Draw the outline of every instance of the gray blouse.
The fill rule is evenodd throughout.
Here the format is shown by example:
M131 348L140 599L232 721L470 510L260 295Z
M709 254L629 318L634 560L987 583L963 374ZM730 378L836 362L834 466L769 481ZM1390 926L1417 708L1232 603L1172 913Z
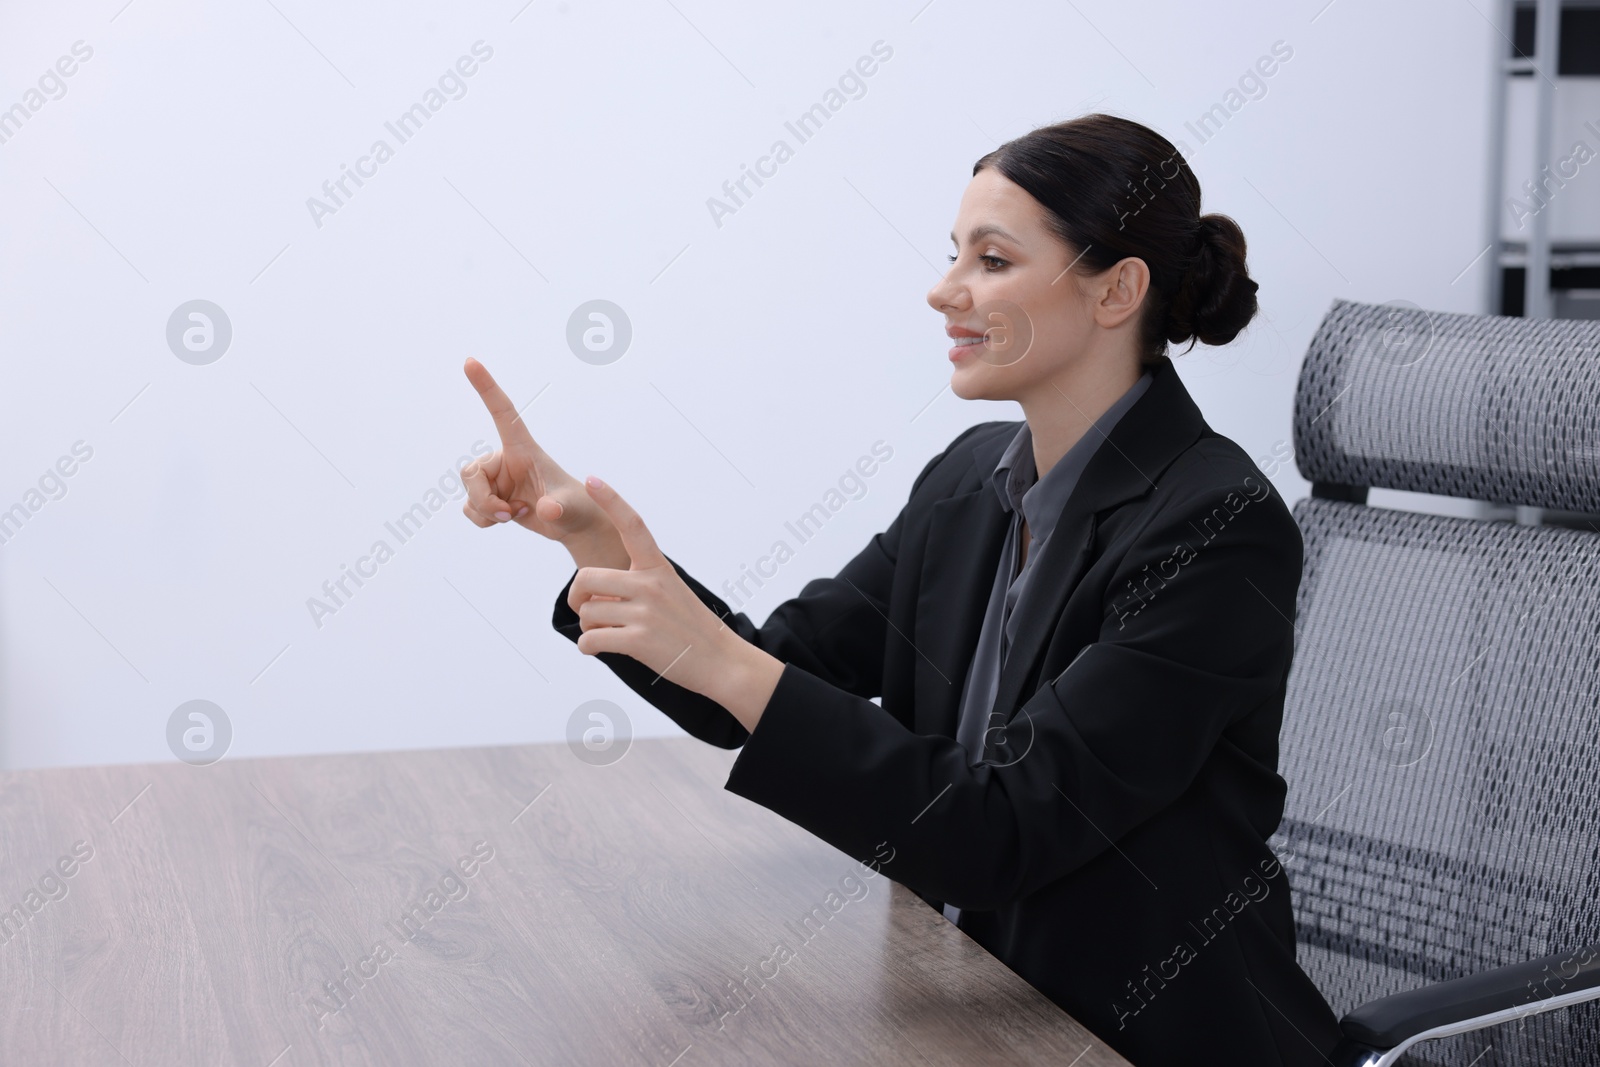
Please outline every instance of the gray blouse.
M1037 475L1030 428L1025 420L996 465L990 480L1004 509L1011 514L1010 529L1000 557L973 660L965 681L956 738L966 749L972 766L982 760L983 740L997 692L1000 668L1015 636L1016 606L1026 593L1036 559L1092 455L1116 423L1147 389L1153 376L1146 370L1040 480ZM1021 522L1025 516L1031 541L1019 574L1016 562L1021 552ZM947 903L943 913L953 922L958 922L959 910Z

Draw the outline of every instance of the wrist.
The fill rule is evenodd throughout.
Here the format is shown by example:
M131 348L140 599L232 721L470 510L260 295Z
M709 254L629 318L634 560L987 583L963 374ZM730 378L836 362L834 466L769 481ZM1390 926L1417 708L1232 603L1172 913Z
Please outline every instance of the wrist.
M716 673L716 682L703 694L728 710L749 731L753 731L777 686L785 667L784 663L730 630L723 630L727 643L721 659L723 666Z
M570 535L561 542L569 552L577 567L600 567L623 570L631 569L631 559L614 529L608 526L597 530Z

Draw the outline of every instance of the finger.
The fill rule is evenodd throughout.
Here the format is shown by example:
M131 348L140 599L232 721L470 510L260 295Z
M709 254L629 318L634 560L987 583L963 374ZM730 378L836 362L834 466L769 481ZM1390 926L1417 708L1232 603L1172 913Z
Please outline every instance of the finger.
M461 479L468 492L468 506L479 515L495 521L507 521L517 515L522 505L506 501L494 492L491 477L498 472L501 457L498 452L481 460L470 463L461 471Z
M640 516L614 489L591 474L585 483L590 495L611 520L633 563L633 570L670 565Z
M536 445L526 424L521 418L512 402L483 365L475 359L469 357L464 364L465 373L483 401L493 418L503 444Z
M499 524L494 520L486 517L473 508L469 502L463 505L463 512L466 517L479 527L486 527Z
M574 481L556 488L549 489L534 502L534 512L537 518L553 527L564 528L569 525L569 520L574 519L582 514L582 502L583 490Z
M535 513L540 520L552 525L559 524L566 513L565 505L555 496L551 494L547 494L539 498L535 505Z
M498 452L484 460L474 460L463 467L460 473L461 480L468 493L468 503L477 511L484 513L489 510L487 506L489 499L495 495L490 475L488 460L495 460L496 471L498 467Z
M627 654L632 645L633 639L632 633L624 627L606 626L587 630L581 633L576 643L580 652L589 655L596 655L606 652L613 652Z
M602 517L595 514L595 506L583 486L574 479L567 477L558 486L548 489L533 502L535 517L552 527L558 540L581 525L586 525L597 531L609 522Z
M582 603L576 610L580 621L580 628L584 630L597 627L625 625L637 619L637 606L626 601L596 598L592 598Z
M638 580L628 571L599 567L580 567L569 588L568 603L574 612L578 612L583 604L593 598L627 600L638 591Z
M503 449L497 449L487 454L474 458L461 469L461 474L463 478L480 471L487 476L492 484L501 477L505 454Z
M469 502L463 505L463 514L477 525L481 527L496 526L508 521L491 515L486 515L473 508ZM514 518L520 518L527 510L525 506L512 502L513 511L509 514ZM516 511L519 507L522 511Z

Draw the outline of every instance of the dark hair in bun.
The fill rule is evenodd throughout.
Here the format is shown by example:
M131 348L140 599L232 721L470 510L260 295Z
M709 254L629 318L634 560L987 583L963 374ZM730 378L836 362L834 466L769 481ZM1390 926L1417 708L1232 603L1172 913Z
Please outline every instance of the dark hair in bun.
M1183 157L1169 141L1144 125L1110 114L1096 113L1033 130L978 159L972 173L992 166L1042 204L1052 228L1078 256L1071 269L1078 274L1098 274L1128 256L1143 260L1151 273L1141 324L1141 364L1151 364L1167 357L1167 344L1199 341L1214 346L1230 343L1256 315L1258 285L1246 272L1246 240L1237 222L1223 214L1200 214L1201 186Z

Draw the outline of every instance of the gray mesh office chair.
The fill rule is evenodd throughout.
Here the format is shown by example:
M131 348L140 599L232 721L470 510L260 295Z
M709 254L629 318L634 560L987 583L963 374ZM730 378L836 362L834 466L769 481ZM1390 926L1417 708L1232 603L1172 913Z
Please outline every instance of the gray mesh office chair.
M1346 1040L1335 1067L1392 1065L1592 1067L1600 1060L1600 869L1600 427L1600 321L1524 320L1335 301L1314 338L1298 379L1293 430L1297 466L1314 491L1293 508L1307 545L1282 738L1281 769L1290 786L1284 820L1271 844L1290 873L1302 964L1341 1017ZM1544 525L1406 512L1366 504L1369 486L1544 508Z

